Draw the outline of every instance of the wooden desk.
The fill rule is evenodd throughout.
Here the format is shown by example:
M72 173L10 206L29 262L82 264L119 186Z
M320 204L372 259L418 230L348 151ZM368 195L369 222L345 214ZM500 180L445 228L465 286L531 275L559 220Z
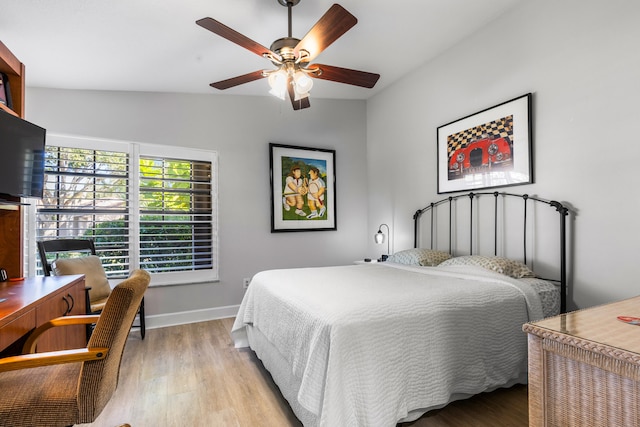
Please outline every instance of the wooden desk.
M0 351L6 350L15 353L14 348L31 330L58 316L82 314L86 314L85 286L84 275L73 276L45 277L28 278L22 281L0 283L0 330ZM86 328L82 325L61 328L55 328L44 333L38 341L37 351L46 351L86 347Z
M640 326L628 324L618 320L618 316L640 317L640 296L618 302L565 314L524 325L523 330L528 333L529 359L529 426L640 426Z

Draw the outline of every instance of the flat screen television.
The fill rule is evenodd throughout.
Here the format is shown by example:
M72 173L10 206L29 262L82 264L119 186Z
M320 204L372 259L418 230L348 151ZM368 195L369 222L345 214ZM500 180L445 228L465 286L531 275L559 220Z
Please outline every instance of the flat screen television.
M0 111L0 200L7 195L17 197L42 198L44 181L44 166L46 133L45 129L4 111Z

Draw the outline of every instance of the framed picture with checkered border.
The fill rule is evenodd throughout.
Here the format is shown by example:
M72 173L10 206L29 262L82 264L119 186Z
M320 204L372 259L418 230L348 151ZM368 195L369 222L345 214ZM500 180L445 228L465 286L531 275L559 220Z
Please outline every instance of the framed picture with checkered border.
M532 94L528 93L518 97L446 124L437 128L437 152L438 194L528 184L533 183L532 144L532 123L531 112Z

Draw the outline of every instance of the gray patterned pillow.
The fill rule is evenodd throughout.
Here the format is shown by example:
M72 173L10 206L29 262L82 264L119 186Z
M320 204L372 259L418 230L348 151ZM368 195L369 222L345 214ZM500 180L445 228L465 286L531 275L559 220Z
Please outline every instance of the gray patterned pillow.
M469 265L477 266L503 274L513 278L535 277L535 274L524 264L520 262L501 257L491 256L469 255L471 256L463 256L452 258L443 262L438 266Z
M402 264L426 266L435 266L448 259L452 256L447 252L429 249L416 248L414 249L409 249L401 251L389 256L388 261Z
M522 281L529 284L536 292L541 299L544 317L554 316L560 313L561 298L560 287L558 284L538 278L523 278Z

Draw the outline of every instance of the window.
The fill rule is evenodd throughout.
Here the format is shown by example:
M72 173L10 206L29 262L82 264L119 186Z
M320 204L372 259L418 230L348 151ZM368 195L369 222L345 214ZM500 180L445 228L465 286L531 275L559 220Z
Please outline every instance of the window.
M44 198L36 204L33 232L37 239L88 237L94 239L97 250L109 277L125 277L135 268L144 268L154 275L153 285L204 282L218 279L217 253L216 154L212 151L52 135L47 138L45 161L45 177Z

